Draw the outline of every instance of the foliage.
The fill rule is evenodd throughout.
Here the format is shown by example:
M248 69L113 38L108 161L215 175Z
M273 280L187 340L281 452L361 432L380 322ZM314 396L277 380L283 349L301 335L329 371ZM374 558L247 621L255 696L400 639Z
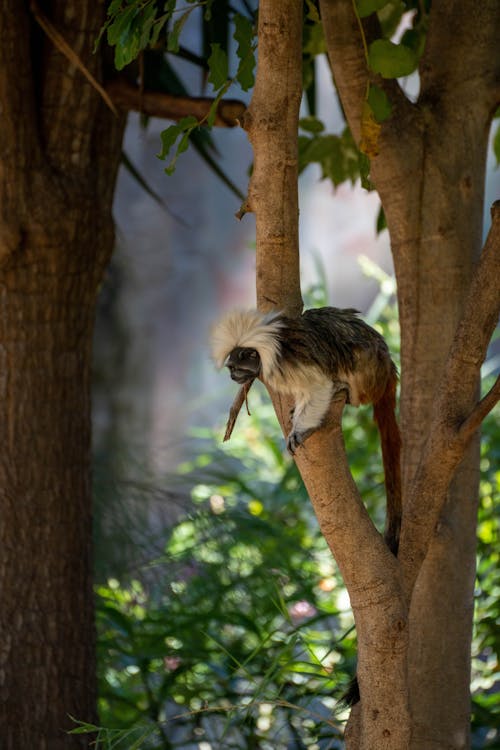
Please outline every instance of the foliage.
M164 552L131 580L112 579L97 587L101 727L94 727L100 748L257 748L278 750L315 745L319 748L340 748L345 709L339 700L355 668L355 641L348 598L312 512L295 466L285 453L273 410L263 391L253 387L249 397L252 416L241 414L229 444L219 446L220 435L198 430L200 451L179 470L193 481L191 511L166 533ZM482 451L481 506L478 532L479 554L472 690L474 695L473 736L475 748L499 748L500 736L498 688L499 628L499 521L494 509L499 487L500 418L490 415L484 426ZM346 409L343 425L351 470L370 512L381 530L383 523L383 475L377 434L369 408ZM392 304L395 282L366 258L361 260L364 271L379 281L380 290L365 318L382 331L397 362L399 326ZM307 306L327 304L322 280L305 294ZM74 731L89 732L93 727L80 723Z
M180 56L198 65L209 74L204 78L212 86L214 97L209 113L201 122L192 116L184 117L163 131L159 159L170 159L165 171L170 174L174 171L178 156L185 151L202 126L213 127L218 104L234 84L247 93L254 85L257 4L246 2L234 4L209 0L159 3L155 0L113 0L109 5L107 21L101 32L115 51L115 65L119 70L132 63L139 55L143 55L143 70L147 69L146 59L154 53L157 66L161 62L168 91L173 82L171 93L179 93L179 81L175 79L168 58L172 55ZM381 37L365 47L367 64L374 73L386 78L405 76L415 70L424 45L427 22L427 4L409 0L402 2L371 0L358 0L357 7L360 18L377 13ZM366 187L371 187L368 180L369 164L367 157L375 153L380 124L390 116L390 104L384 91L373 82L368 88L363 116L363 131L373 133L361 140L365 154L360 153L347 128L341 136L314 131L299 140L301 168L318 161L322 168L322 175L331 179L335 185L360 177ZM303 50L303 85L310 116L316 117L316 84L315 59L327 52L316 2L308 0L304 5ZM200 36L204 42L202 55L188 48L186 40L190 38L188 20L198 19ZM405 15L406 30L397 44L392 39ZM235 42L233 55L228 41L230 36ZM182 85L184 95L189 92Z
M473 646L472 690L473 694L473 748L488 748L498 750L500 746L500 521L499 513L500 483L500 416L497 411L486 419L482 427L480 505L478 524L478 565L475 598L475 624ZM492 385L493 378L488 378L486 384Z
M215 147L208 134L214 123L218 105L230 90L247 92L253 88L255 67L257 3L244 0L230 5L226 0L191 0L158 2L154 0L112 0L109 5L107 19L98 41L105 35L108 44L114 48L115 67L120 70L141 56L141 73L144 87L182 96L198 95L186 86L172 65L171 58L178 57L197 65L203 72L203 82L212 88L213 98L209 113L201 120L189 115L170 125L162 132L159 158L168 161L165 171L171 175L175 170L178 157L192 144L206 162L242 201L244 197L217 164ZM304 7L303 46L303 85L308 114L299 124L303 132L299 137L299 167L302 172L309 164L319 163L323 179L330 179L335 186L347 181L360 180L366 189L373 189L369 179L370 158L377 154L381 126L391 115L391 105L381 79L404 78L416 71L425 46L430 2L418 0L356 0L361 32L363 30L362 19L376 15L380 37L368 43L363 34L367 66L373 74L367 89L362 115L361 144L356 144L347 126L340 134L325 133L325 126L316 118L316 58L327 53L320 16L314 0L306 0ZM500 128L492 142L497 163L500 159ZM202 53L193 48L192 39L202 39ZM196 24L198 33L193 35L190 25Z

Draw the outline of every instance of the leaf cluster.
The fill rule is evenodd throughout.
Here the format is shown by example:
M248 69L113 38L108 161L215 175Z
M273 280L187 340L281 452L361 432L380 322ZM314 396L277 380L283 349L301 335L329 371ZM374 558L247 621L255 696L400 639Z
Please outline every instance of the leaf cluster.
M96 733L99 748L185 748L196 740L220 748L258 747L279 750L315 744L323 748L339 748L344 712L338 701L355 670L355 642L347 596L331 556L318 527L294 464L287 456L267 394L253 386L250 396L251 417L242 413L230 443L220 446L221 434L199 429L197 454L178 470L192 484L192 509L166 532L163 552L136 576L110 579L97 587L100 726L79 725L75 731ZM499 635L498 518L500 419L492 414L485 423L483 441L474 671L474 747L498 747L498 679ZM346 409L342 425L352 473L371 514L381 530L384 519L383 472L378 438L370 408ZM399 325L393 305L394 280L365 260L362 268L380 282L380 290L365 317L383 333L397 362L398 358ZM309 303L326 304L320 285L310 290Z
M299 160L299 174L310 164L315 163L321 167L321 179L330 179L336 187L346 181L353 183L360 178L364 187L371 188L368 177L369 171L369 161L366 155L357 147L349 129L345 128L341 135L324 133L324 124L312 115L299 120L299 126L302 132L298 138Z

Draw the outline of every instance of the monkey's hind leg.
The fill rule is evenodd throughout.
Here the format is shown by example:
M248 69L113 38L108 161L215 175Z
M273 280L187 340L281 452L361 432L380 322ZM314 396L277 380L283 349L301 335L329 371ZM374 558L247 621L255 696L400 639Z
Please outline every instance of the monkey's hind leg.
M305 441L312 434L320 427L327 412L331 401L332 396L333 384L331 380L326 378L320 383L311 383L311 391L302 391L296 397L291 430L287 438L287 448L292 455Z

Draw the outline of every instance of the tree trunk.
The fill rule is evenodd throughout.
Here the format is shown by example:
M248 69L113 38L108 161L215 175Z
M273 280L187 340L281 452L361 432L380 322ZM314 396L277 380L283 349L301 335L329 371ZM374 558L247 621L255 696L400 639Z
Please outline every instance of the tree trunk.
M469 675L478 465L477 439L464 451L473 431L460 428L477 411L477 380L486 345L477 356L463 348L448 356L462 314L481 247L481 226L487 126L499 91L491 64L499 18L499 7L487 2L478 14L475 3L455 3L449 24L449 7L437 1L432 8L427 46L421 65L421 93L417 104L410 104L395 81L376 80L391 101L392 113L380 130L379 155L372 158L371 171L387 216L396 268L402 337L401 421L403 437L404 510L401 544L397 561L388 553L364 509L348 471L338 429L342 405L333 405L329 420L295 456L325 537L335 556L349 592L358 634L358 675L362 701L352 713L345 736L349 750L467 748L469 743ZM249 192L257 215L257 296L260 307L275 306L296 312L298 295L295 283L283 290L283 279L296 277L296 214L274 204L271 211L262 191L260 173L265 174L267 194L284 196L292 209L295 205L287 159L291 146L270 145L267 131L271 122L278 122L293 140L286 101L295 101L293 78L285 76L277 89L270 71L285 72L296 53L295 18L284 0L260 1L259 40L279 28L280 46L259 45L259 59L250 133L259 170L253 173ZM369 20L361 38L361 25L350 0L323 0L320 4L329 54L339 94L353 135L360 141L361 117L369 79L365 49L378 27ZM490 307L482 323L499 311L494 291L484 288ZM284 268L281 256L268 242L269 236L291 250ZM426 446L434 437L443 465L437 465ZM287 422L283 404L274 399L282 424ZM446 366L455 376L453 383L442 382ZM468 57L467 77L463 75L459 59ZM466 374L462 382L456 377L460 363ZM266 111L270 100L275 104L271 115ZM467 310L473 309L475 300L469 300ZM454 401L441 397L449 391Z
M0 313L1 371L1 426L0 489L2 513L0 532L0 568L2 599L0 614L1 649L0 720L3 746L8 750L77 747L76 739L65 738L64 731L72 727L71 716L87 720L94 720L96 696L91 549L89 368L95 291L95 274L85 261L85 244L93 239L75 218L53 216L59 237L52 236L49 242L58 244L42 249L34 235L17 251L19 260L1 273L2 295ZM63 245L75 255L68 254L66 264L53 263ZM77 230L79 247L61 242Z
M24 3L12 1L3 4L0 22L0 100L3 114L0 153L0 447L0 586L3 594L0 612L0 723L4 750L57 750L86 747L89 739L66 734L74 725L70 717L92 722L96 715L95 645L92 584L90 454L90 363L93 322L98 286L113 246L111 207L124 119L112 116L94 88L43 33ZM102 60L91 51L103 17L100 3L53 3L50 22L98 79Z

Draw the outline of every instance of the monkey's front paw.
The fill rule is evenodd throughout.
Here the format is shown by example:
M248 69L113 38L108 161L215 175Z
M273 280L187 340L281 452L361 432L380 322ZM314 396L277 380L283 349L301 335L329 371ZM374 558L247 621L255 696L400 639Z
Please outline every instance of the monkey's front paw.
M287 438L286 445L287 443L287 448L290 454L294 455L296 451L314 431L314 429L310 429L302 431L294 431L290 432Z

